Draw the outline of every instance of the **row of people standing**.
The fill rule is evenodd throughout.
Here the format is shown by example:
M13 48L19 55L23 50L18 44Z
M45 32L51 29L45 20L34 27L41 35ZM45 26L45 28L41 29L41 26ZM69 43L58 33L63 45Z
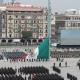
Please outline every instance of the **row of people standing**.
M3 75L3 74L6 75L6 74L9 75L15 75L16 74L16 70L10 67L6 68L7 67L3 68L4 67L0 68L0 74Z
M19 76L17 75L4 75L6 76L1 75L0 78L0 80L27 80L20 75Z
M36 74L38 75L33 75L32 80L64 80L64 78L56 74Z

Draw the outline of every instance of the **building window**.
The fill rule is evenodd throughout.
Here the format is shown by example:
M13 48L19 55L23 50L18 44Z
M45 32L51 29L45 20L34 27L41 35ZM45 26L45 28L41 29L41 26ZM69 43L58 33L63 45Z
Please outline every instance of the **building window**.
M12 36L10 33L9 35L10 39Z
M39 20L39 23L42 23L42 20Z
M15 34L15 38L18 38L18 34Z
M34 23L36 23L35 19L33 22Z
M11 16L8 17L11 18Z
M41 36L43 34L38 34Z
M46 27L47 29L47 24Z
M37 33L33 34L33 38L37 38L37 34L35 34Z
M3 19L5 19L5 15L3 15Z
M80 23L78 23L78 27L80 27Z
M74 18L76 17L72 17L72 20L76 19Z
M79 19L80 21L80 16Z
M16 19L15 21L16 25L18 22Z
M77 25L75 23L71 24L74 26L71 27L75 27Z
M70 20L70 17L66 17L66 20Z
M9 18L9 20L12 20L13 19L10 15Z
M43 25L39 24L38 26L39 28L43 28Z
M25 28L25 25L20 26L23 28Z
M35 21L38 23L39 23L39 21Z
M9 34L10 33L13 31L9 30Z
M65 26L67 27L71 27L71 23L67 22L66 22Z
M3 29L2 28L2 32L5 32L7 30Z
M75 17L75 20L77 20L77 17Z
M47 17L46 15L46 19L47 21Z
M49 31L45 30L46 33Z
M21 13L25 13L25 11L21 11Z
M18 24L15 24L15 28L18 28Z
M76 11L73 11L73 14L76 14Z
M17 18L18 18L17 14L16 17Z
M43 30L39 30L40 34L42 31Z
M25 16L21 16L21 18L25 18Z

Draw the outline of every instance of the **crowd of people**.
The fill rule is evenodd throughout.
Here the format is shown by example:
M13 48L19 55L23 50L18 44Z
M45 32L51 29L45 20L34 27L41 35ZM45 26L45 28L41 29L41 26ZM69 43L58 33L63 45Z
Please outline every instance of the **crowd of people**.
M4 67L0 68L0 80L25 80L25 78L24 78L20 75L16 75L17 70L12 68L12 67L5 68L7 67L5 67L3 68Z
M29 54L30 56L33 55L33 48L31 49L24 49L26 48L22 49L18 48L13 49L9 50L11 49L7 50L7 48L3 48L1 49L0 50L0 60L4 59L4 58L8 60L9 59L15 59L13 60L20 59L26 59L26 58Z

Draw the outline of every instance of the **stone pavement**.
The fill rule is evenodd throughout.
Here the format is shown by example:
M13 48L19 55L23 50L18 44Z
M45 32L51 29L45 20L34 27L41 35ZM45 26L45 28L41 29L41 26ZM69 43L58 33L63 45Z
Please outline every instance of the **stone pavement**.
M0 60L0 67L11 67L15 69L15 68L19 68L23 66L43 66L47 68L48 68L50 73L55 73L57 72L53 71L52 66L53 68L53 64L54 62L56 67L57 66L60 70L61 68L61 74L58 75L62 75L60 76L64 77L65 80L70 80L68 79L67 78L67 73L69 73L77 77L78 79L79 80L80 80L80 71L77 65L77 61L78 62L80 58L65 58L65 59L57 61L56 59L50 59L52 60L45 62L47 61L42 62L44 61L36 62L37 61L31 62L27 61L25 62L21 61L23 62L20 61L16 62L12 62L5 60ZM65 66L65 62L67 62L67 65L68 67ZM59 63L61 63L61 67L59 67Z

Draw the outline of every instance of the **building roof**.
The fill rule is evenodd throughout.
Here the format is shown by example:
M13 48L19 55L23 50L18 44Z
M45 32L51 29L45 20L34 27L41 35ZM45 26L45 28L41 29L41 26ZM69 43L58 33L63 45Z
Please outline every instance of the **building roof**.
M15 3L13 4L9 3L7 4L0 4L0 8L2 8L2 10L5 6L5 10L12 11L42 11L43 9L43 8L39 6L29 5L24 5L19 3Z

